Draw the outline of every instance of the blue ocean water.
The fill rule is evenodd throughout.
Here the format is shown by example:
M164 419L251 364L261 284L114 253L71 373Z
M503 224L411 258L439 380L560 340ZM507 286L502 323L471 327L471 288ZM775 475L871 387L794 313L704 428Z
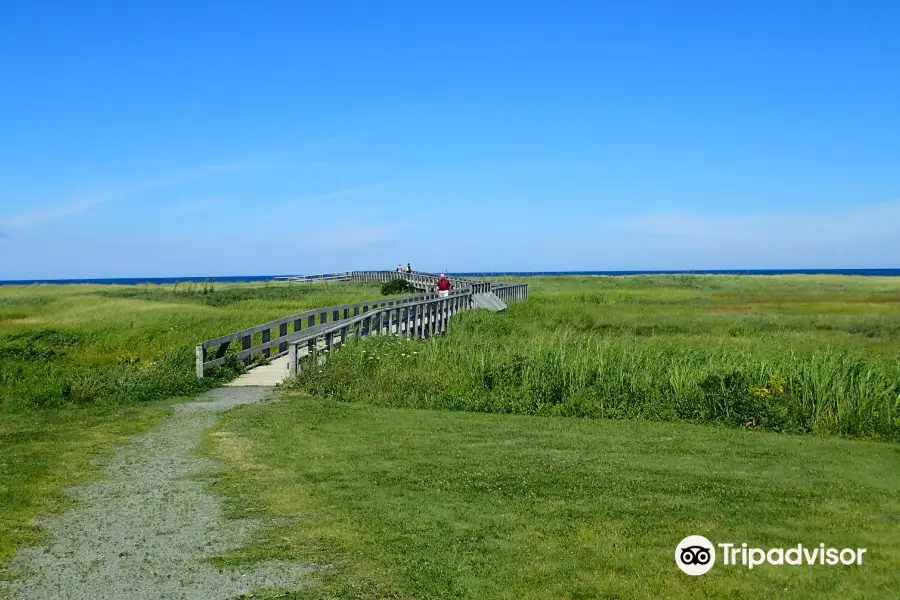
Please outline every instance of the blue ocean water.
M621 276L628 275L726 274L731 275L775 275L798 274L825 274L882 277L900 277L900 267L887 269L776 269L754 270L729 270L637 271L528 271L451 273L457 276L481 277L504 276L526 277L535 276L589 275ZM218 282L256 282L272 280L280 275L249 275L244 276L206 277L201 276L191 277L111 278L39 280L16 280L0 281L0 285L61 284L111 284L126 285L147 284L170 284L188 282L202 282L206 280Z
M621 276L630 275L668 275L689 274L696 275L713 274L736 275L775 275L806 274L815 275L824 274L892 277L900 276L900 268L891 268L887 269L771 269L749 270L676 270L672 271L662 270L630 271L558 271L538 272L534 271L520 272L483 272L455 273L459 276L519 276L523 277L532 276L587 275Z

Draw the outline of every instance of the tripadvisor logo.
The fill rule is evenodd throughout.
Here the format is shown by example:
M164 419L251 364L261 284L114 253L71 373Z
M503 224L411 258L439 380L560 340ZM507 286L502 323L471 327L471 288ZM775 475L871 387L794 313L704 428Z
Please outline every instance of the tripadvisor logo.
M678 567L684 572L689 575L701 575L706 573L715 565L715 549L713 544L707 538L697 535L693 535L687 537L680 542L676 548L675 555L675 560Z
M743 566L749 569L765 564L780 566L787 565L794 566L807 565L843 566L862 565L866 548L842 548L826 547L823 542L817 546L807 547L801 544L787 548L777 548L765 549L748 547L748 543L720 543L716 545L703 536L693 535L687 537L678 544L675 551L675 563L685 573L692 576L706 574L716 563L718 547L722 566Z

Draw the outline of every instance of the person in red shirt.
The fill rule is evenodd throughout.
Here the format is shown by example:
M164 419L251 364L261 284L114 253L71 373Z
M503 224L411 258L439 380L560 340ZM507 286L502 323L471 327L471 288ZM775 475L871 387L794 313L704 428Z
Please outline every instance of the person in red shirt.
M438 293L439 297L447 297L452 287L450 282L446 275L442 273L439 278L435 287L435 291Z

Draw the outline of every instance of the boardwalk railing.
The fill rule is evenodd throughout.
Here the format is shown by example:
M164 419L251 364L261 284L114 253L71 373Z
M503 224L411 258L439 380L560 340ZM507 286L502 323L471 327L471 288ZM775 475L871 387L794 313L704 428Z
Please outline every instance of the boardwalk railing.
M295 283L311 283L325 281L345 281L350 280L351 272L341 272L339 273L335 273L311 275L287 276L282 276L274 277L275 281Z
M317 330L308 330L289 342L288 376L295 376L300 372L303 357L315 358L319 353L326 354L332 351L349 339L373 335L386 335L390 334L412 338L426 338L446 331L448 321L453 315L471 308L470 294L459 294L443 298L434 298L416 303L402 306L381 308L367 314L359 315L348 320L332 324Z
M260 354L267 359L280 357L306 344L297 356L305 356L320 343L327 349L346 340L348 336L369 335L373 332L391 332L412 337L427 337L437 331L446 331L446 322L453 314L472 308L474 294L492 292L508 304L527 299L527 284L501 284L461 278L450 278L455 289L444 299L432 292L308 310L200 343L196 347L196 376L202 378L209 369L225 364L227 351L233 342L240 342L241 348L232 356L250 368L252 356ZM431 290L439 275L424 273L401 273L394 271L356 271L348 273L350 281L389 281L402 277L417 287ZM260 342L254 345L253 338L259 334Z

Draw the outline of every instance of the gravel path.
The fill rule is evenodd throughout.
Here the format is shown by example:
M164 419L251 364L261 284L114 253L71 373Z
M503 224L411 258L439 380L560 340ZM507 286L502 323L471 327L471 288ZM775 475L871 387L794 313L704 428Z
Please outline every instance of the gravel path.
M214 425L222 411L243 404L258 402L271 393L271 388L229 388L214 389L197 401L177 406L174 414L146 434L135 438L110 461L105 479L72 491L79 499L79 508L45 521L50 533L46 545L20 550L9 568L25 572L24 578L8 583L13 599L34 600L210 600L231 599L255 590L269 588L298 589L317 566L275 561L261 563L248 570L218 569L203 560L240 546L260 524L251 520L226 520L220 499L205 492L202 483L191 477L214 470L215 463L192 453L199 443L203 430Z

